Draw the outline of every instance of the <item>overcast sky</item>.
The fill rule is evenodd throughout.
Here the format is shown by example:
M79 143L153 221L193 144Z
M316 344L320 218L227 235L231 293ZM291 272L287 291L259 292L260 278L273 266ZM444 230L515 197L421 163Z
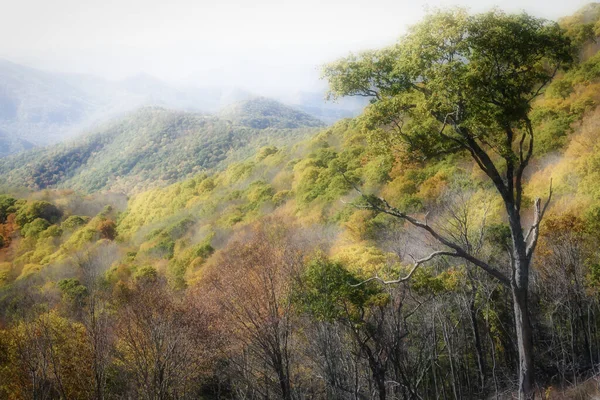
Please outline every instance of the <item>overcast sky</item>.
M516 12L523 10L541 17L553 19L570 14L590 1L583 0L458 0L293 0L4 0L0 0L0 57L33 66L56 71L87 73L117 79L140 73L146 73L172 82L237 86L266 94L288 91L316 89L318 83L317 66L353 51L385 45L394 41L409 25L418 21L429 7L465 6L474 12L484 11L496 5L505 10Z

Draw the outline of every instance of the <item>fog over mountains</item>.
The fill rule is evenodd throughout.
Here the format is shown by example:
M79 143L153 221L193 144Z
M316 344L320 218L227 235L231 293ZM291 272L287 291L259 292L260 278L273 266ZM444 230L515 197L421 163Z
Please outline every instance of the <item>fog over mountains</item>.
M60 142L87 131L101 123L144 106L159 106L175 110L214 113L233 103L252 98L257 95L235 87L209 87L175 86L146 74L140 74L120 81L112 81L92 76L75 74L63 74L43 71L0 59L0 157L32 148ZM363 101L351 99L338 104L325 102L323 93L301 92L291 94L280 100L327 123L331 123L342 118L357 115L364 105Z

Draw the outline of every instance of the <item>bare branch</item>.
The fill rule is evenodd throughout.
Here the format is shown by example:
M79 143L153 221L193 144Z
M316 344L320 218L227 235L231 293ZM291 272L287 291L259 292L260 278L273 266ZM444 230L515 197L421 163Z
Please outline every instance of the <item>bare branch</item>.
M386 281L377 275L352 286L355 287L365 284L372 281L378 281L384 284L395 284L404 282L410 279L415 272L422 264L427 262L438 256L443 256L462 257L456 253L445 251L437 251L432 253L428 256L414 261L413 266L407 275L401 278Z
M410 223L410 224L427 232L440 243L454 250L453 254L468 261L482 269L495 278L504 285L509 286L511 281L500 271L492 267L485 262L479 259L471 254L458 244L443 236L425 222L422 222L407 214L393 207L383 198L379 198L372 196L368 196L363 193L357 185L352 182L342 173L344 178L363 198L368 204L363 206L357 205L353 205L358 208L368 209L387 214L404 220Z
M541 203L541 199L537 198L535 202L535 208L534 221L527 234L525 238L525 242L529 241L530 236L532 237L531 241L527 248L526 255L530 260L536 247L539 236L539 230L540 224L546 212L551 200L553 192L552 185L552 180L551 178L548 197L542 208Z

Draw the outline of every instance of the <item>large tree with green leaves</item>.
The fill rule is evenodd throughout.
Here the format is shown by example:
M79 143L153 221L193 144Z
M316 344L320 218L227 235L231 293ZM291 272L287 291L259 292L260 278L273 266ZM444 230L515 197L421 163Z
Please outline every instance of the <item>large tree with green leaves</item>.
M534 203L532 225L525 227L523 215L524 173L534 154L535 132L529 116L534 98L540 95L556 73L571 64L573 51L571 43L557 24L524 14L510 15L497 11L476 15L458 9L433 13L416 25L394 45L383 49L350 56L325 66L322 74L329 81L331 97L352 96L371 97L371 103L361 117L366 129L378 144L403 149L411 158L424 159L460 152L468 154L491 181L502 199L511 233L511 265L508 273L479 259L462 246L427 224L390 205L385 199L364 195L367 207L402 219L431 235L446 248L415 262L413 271L422 264L440 256L461 258L485 271L511 290L519 355L519 392L521 398L532 398L534 388L533 341L528 306L528 294L530 267L539 234L539 227L552 193L543 204L539 198Z

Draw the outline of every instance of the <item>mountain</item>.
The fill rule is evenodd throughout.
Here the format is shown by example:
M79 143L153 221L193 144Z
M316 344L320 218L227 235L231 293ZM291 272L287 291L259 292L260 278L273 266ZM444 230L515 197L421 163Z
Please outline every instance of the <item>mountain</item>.
M59 75L48 73L2 60L0 60L0 129L15 138L24 139L33 143L43 145L59 140L70 132L70 130L85 122L94 111L107 106L107 99L94 95L82 88L80 84L75 84Z
M61 187L87 192L110 190L131 193L150 187L161 186L178 181L200 171L217 167L224 161L242 157L249 154L255 149L266 144L275 145L301 139L325 124L306 114L271 100L260 98L240 103L220 116L191 112L175 111L157 107L146 107L105 125L83 137L68 143L42 148L5 158L0 160L0 173L4 178L4 183L13 186L26 186L37 190L52 187Z
M143 74L119 81L110 81L86 75L51 73L20 65L4 60L0 60L0 130L17 141L22 140L35 145L43 146L60 142L78 135L114 117L124 115L145 105L160 106L179 110L213 112L230 103L251 98L251 94L238 89L219 88L215 87L199 88L191 86L175 87L151 76ZM28 146L2 146L1 156L21 151Z
M297 108L329 124L333 124L335 122L345 118L352 118L358 116L369 102L366 98L360 97L344 98L333 101L326 100L324 92L315 92L299 91L301 92L291 93L278 99L285 103Z
M14 137L0 130L0 157L6 156L10 154L17 153L29 150L36 146L30 142L26 140Z
M263 105L268 108L262 111L256 99L249 103L244 103L254 97L251 93L238 88L179 86L172 85L146 74L141 74L119 81L110 81L86 75L50 73L0 59L0 131L18 141L40 146L58 143L81 134L113 118L124 115L143 106L156 106L185 111L217 112L227 105L234 104L225 116L237 122L240 111L246 117L255 112L256 121L238 121L247 126L260 128L269 126L282 127L269 121L274 116L265 114L272 111L286 119L294 113L282 107L277 110L272 109L273 103ZM290 100L297 108L312 116L313 122L306 115L288 127L299 126L318 126L317 118L329 123L344 117L357 115L346 110L330 109L320 105L322 95L298 96ZM0 157L26 149L28 146L13 145L1 147ZM255 107L246 110L239 107Z
M236 124L258 129L272 128L279 129L292 129L302 127L324 127L323 122L308 114L280 103L274 100L262 97L258 97L250 100L239 102L228 107L219 113L220 117L230 120Z

